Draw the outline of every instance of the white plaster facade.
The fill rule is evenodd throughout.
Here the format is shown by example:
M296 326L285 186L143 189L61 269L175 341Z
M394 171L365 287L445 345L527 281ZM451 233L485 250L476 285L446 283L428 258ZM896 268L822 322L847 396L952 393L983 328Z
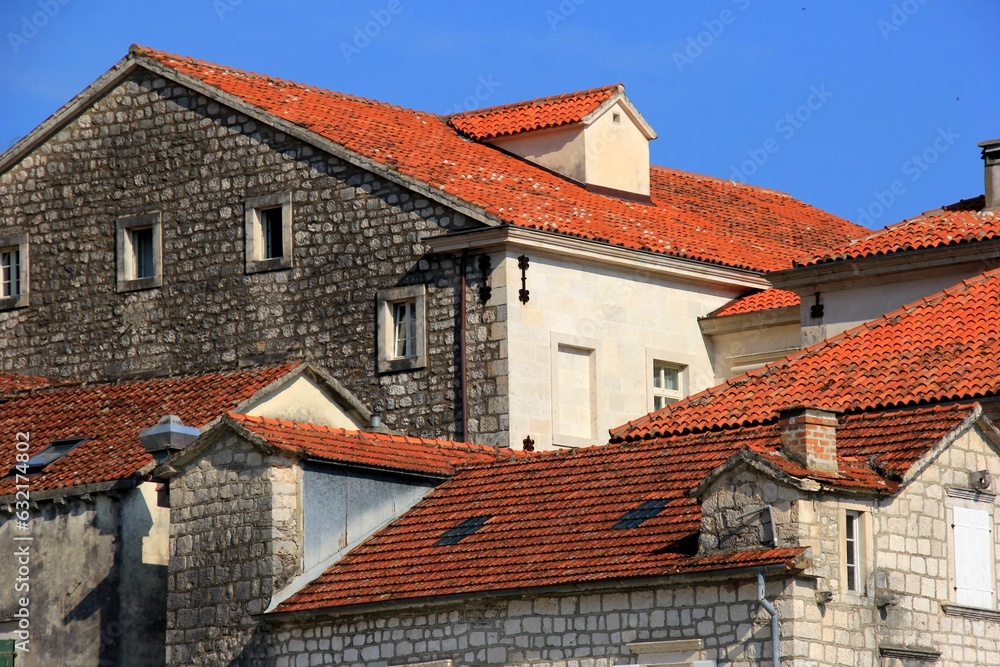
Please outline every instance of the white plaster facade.
M518 449L526 435L534 440L536 449L606 443L609 429L653 410L652 367L654 360L676 366L681 372L681 391L685 395L706 389L717 382L712 360L697 320L735 298L747 288L722 281L696 280L640 266L614 266L586 261L536 247L530 252L526 280L529 297L525 304L518 299L521 286L520 249L508 249L494 274L494 299L502 289L506 299L507 364L511 446Z

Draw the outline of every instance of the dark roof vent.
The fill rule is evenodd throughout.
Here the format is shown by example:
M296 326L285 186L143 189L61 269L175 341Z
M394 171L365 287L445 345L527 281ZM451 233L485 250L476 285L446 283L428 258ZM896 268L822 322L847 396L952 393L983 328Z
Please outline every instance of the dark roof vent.
M177 415L168 415L161 418L156 425L142 430L138 436L147 451L153 455L158 463L163 461L173 452L185 448L197 439L200 435L200 429L185 425Z

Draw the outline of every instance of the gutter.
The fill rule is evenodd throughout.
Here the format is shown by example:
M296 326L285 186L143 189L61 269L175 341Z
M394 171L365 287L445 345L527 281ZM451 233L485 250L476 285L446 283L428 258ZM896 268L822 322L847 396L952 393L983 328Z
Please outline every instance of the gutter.
M780 619L777 609L765 598L766 588L763 569L757 573L758 603L767 611L771 618L772 663L772 667L780 667L780 632L779 623Z
M753 571L783 574L802 569L800 565L801 554L791 562L787 561L763 566L751 566L641 578L617 579L569 584L560 584L547 586L461 593L439 596L426 596L369 603L304 610L265 613L257 616L257 620L275 624L328 617L339 617L410 608L438 607L473 599L525 598L563 593L591 593L602 590L615 590L653 587L667 584L711 582L716 580L731 581L738 575L749 577Z

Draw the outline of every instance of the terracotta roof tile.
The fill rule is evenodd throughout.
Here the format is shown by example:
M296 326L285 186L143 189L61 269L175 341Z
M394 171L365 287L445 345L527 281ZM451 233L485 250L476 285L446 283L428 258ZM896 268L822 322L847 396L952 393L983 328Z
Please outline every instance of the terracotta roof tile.
M185 424L201 428L220 417L295 368L297 364L266 368L167 378L148 379L53 388L18 394L0 405L0 440L13 444L16 432L30 432L31 454L37 453L54 440L86 436L86 441L31 478L31 492L127 479L154 461L137 438L141 430L154 424L165 414L176 414ZM15 452L13 447L1 447L0 452L0 478L13 472ZM0 497L13 493L15 479L7 477L0 480Z
M616 93L624 89L620 84L555 96L542 98L501 106L475 110L449 116L447 121L460 132L476 140L481 141L532 130L555 127L578 122L597 109Z
M708 317L722 317L753 312L757 312L788 307L799 307L800 299L796 293L789 291L772 288L738 298L711 313Z
M844 412L992 396L997 394L1000 384L994 361L1000 354L1000 336L994 323L1000 316L1000 270L993 270L843 333L612 430L612 439L641 439L669 433L680 433L772 422L782 408L797 404L813 404Z
M1000 239L1000 216L993 212L982 212L958 208L925 214L890 226L858 240L853 241L834 250L810 258L795 260L795 266L809 266L853 259L872 257L902 252L928 249L991 240Z
M651 167L651 205L599 195L516 157L462 136L442 117L135 46L133 53L197 80L367 158L480 209L502 223L553 232L628 248L758 271L787 268L796 257L860 235L865 229L793 199L782 193L659 167Z
M0 398L15 393L35 389L72 384L72 381L61 378L57 378L41 376L6 373L0 373Z
M873 454L899 465L916 460L964 421L976 406L969 405L911 409L882 414L862 414L845 417L837 436L843 471L838 475L819 475L799 468L774 452L780 447L780 433L776 424L669 437L635 443L622 443L463 469L391 525L383 529L277 608L278 612L313 609L436 596L590 582L779 563L789 564L802 550L791 548L695 556L702 509L690 493L707 474L747 447L781 464L785 472L815 479L830 487L887 493L896 488L867 464ZM451 539L441 539L463 523L466 528Z
M402 435L360 431L230 413L229 417L233 423L260 437L273 447L319 459L347 464L424 474L446 476L452 475L462 465L523 457L530 454L507 449L475 444L424 438L415 438Z

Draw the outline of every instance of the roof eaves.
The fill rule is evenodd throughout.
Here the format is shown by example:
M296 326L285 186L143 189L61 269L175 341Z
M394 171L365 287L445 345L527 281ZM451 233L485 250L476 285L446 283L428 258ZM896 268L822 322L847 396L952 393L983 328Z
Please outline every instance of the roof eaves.
M946 449L974 426L979 426L983 434L1000 453L1000 432L992 422L984 414L981 404L976 402L961 423L932 446L919 458L910 465L899 481L900 487L905 487L917 477Z

